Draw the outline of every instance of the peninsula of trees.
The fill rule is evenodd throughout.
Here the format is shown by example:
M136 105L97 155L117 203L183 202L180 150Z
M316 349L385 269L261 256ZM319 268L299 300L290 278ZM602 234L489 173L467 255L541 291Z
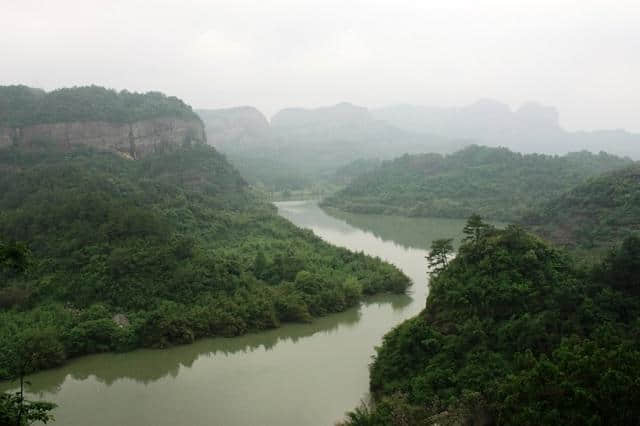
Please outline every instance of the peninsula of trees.
M640 418L638 372L640 368L640 340L638 332L640 313L640 236L630 235L600 263L588 268L579 267L565 254L515 225L499 230L470 222L467 239L453 260L446 262L438 253L447 253L445 240L436 242L430 259L434 266L426 308L416 317L403 323L386 335L371 367L370 387L376 401L373 407L365 405L348 414L347 425L520 425L634 425Z
M36 145L8 147L0 150L0 240L5 246L17 241L28 248L29 267L19 275L10 267L0 270L0 379L19 375L20 359L30 358L29 371L56 366L71 357L97 352L187 343L204 336L232 336L277 326L285 321L311 321L314 317L343 310L358 303L360 296L382 292L404 292L410 280L394 266L373 258L331 246L307 231L301 230L277 215L275 208L257 198L237 171L213 148L191 140L159 147L135 161L112 152L81 145L62 146L44 141ZM97 109L108 110L111 104L99 97L91 98ZM150 97L146 110L162 110L165 101L155 105ZM56 105L66 112L66 101ZM82 118L71 114L70 120Z

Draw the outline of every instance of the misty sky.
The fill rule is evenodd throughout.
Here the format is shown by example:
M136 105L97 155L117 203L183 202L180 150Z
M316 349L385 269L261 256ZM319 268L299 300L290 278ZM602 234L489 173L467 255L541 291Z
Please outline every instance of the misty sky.
M190 1L186 0L136 1L0 0L0 85L21 83L47 89L93 83L117 89L156 90L177 96L196 107L221 107L252 104L269 115L286 106L320 106L345 101L367 106L406 103L434 106L460 106L489 96L515 106L530 99L558 107L563 125L570 129L623 128L640 132L640 0L522 0L362 1L334 0Z

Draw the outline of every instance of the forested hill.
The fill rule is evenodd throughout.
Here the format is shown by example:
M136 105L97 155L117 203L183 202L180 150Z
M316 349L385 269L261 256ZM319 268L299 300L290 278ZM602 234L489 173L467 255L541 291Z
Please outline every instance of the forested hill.
M560 156L515 153L505 148L493 148L473 145L450 155L429 154L407 155L382 163L380 167L355 179L343 190L323 201L322 205L356 213L395 214L414 216L426 216L463 218L475 213L487 218L506 221L516 221L532 208L556 197L593 176L631 164L631 160L602 153L596 155L584 151Z
M371 367L370 385L375 401L373 408L363 406L348 415L347 425L519 425L636 425L640 419L640 340L638 332L640 307L640 237L632 235L600 264L589 270L580 270L562 253L515 225L502 230L482 228L460 248L457 256L432 277L426 307L420 315L403 323L386 335Z
M102 121L116 123L129 123L157 117L174 117L199 120L199 118L186 103L175 97L170 97L158 92L149 92L144 94L125 91L116 91L97 86L65 88L49 92L20 85L14 86L0 86L0 126L11 127L22 127L37 124L68 122Z
M398 269L379 260L328 245L308 231L301 230L278 216L273 206L257 200L234 168L210 146L192 145L146 156L134 162L112 153L84 147L66 150L43 147L24 149L12 147L0 151L0 251L21 252L23 244L30 250L30 264L24 273L0 261L0 378L17 374L21 360L29 360L28 371L55 366L70 357L95 352L186 343L203 336L229 336L277 326L283 321L310 321L313 317L345 309L357 303L361 295L386 291L403 292L410 282Z
M132 159L138 159L154 152L193 143L206 143L206 138L203 123L187 104L174 97L169 97L157 92L142 94L125 91L118 92L97 86L66 88L48 92L23 86L0 86L0 148L15 146L26 148L43 145L69 150L77 146L88 146L100 150L115 152Z
M552 200L537 211L524 218L523 222L538 234L558 244L572 248L601 251L615 245L631 233L640 231L640 165L634 165L593 178Z

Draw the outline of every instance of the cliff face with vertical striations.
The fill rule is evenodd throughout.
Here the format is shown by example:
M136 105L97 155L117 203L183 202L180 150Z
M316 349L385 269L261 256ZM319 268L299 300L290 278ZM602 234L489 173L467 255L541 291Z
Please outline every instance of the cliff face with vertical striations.
M113 151L133 159L139 158L149 153L188 143L206 143L206 137L203 123L187 104L175 97L168 97L155 91L143 94L124 91L119 92L95 86L69 88L48 92L23 86L0 86L0 148L14 146L29 148L45 144L64 150L79 145L89 146L97 149Z
M99 149L114 151L134 159L139 158L151 152L173 146L180 146L184 143L204 143L206 139L204 128L200 120L166 117L139 121L131 123L114 123L102 121L45 123L13 128L7 127L0 127L0 148L10 146L32 147L41 144L51 144L61 149L70 148L77 145L84 145Z

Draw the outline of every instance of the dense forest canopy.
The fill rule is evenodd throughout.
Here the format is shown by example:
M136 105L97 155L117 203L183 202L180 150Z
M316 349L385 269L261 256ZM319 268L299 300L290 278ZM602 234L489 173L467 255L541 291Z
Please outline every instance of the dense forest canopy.
M596 155L586 152L573 153L562 156L531 154L523 155L504 148L492 148L473 145L450 155L431 154L405 155L394 160L383 162L381 166L355 179L343 190L323 201L323 205L358 213L366 213L463 218L477 212L487 218L506 221L514 221L533 208L574 187L589 177L630 164L631 160L617 157L602 152Z
M635 425L640 419L639 399L640 339L638 333L640 309L640 236L631 235L600 264L590 269L577 268L565 254L516 226L510 226L503 230L482 227L462 245L456 258L433 273L426 307L420 315L403 323L386 335L371 367L370 385L375 399L375 407L363 406L350 413L346 425L490 425Z
M119 92L97 86L65 88L49 92L24 86L0 86L0 126L11 127L20 127L43 123L101 121L119 123L129 123L159 117L176 117L190 119L199 119L189 106L176 97L169 97L159 92L137 93L124 90Z
M11 148L0 151L0 240L25 242L30 251L30 267L21 275L3 269L0 279L0 378L15 375L15 361L25 350L36 355L31 371L58 365L69 357L100 351L128 349L141 346L157 347L194 341L198 337L219 335L230 336L277 326L283 321L309 321L315 316L340 311L356 304L362 295L388 291L403 292L410 282L397 268L373 258L328 245L308 231L301 230L278 216L274 207L255 198L236 170L212 147L194 146L154 154L134 162L112 154L83 148L64 152L47 149L30 150Z
M593 178L552 200L524 218L523 223L542 236L558 244L568 247L602 251L616 244L631 233L640 231L640 165L634 165Z

